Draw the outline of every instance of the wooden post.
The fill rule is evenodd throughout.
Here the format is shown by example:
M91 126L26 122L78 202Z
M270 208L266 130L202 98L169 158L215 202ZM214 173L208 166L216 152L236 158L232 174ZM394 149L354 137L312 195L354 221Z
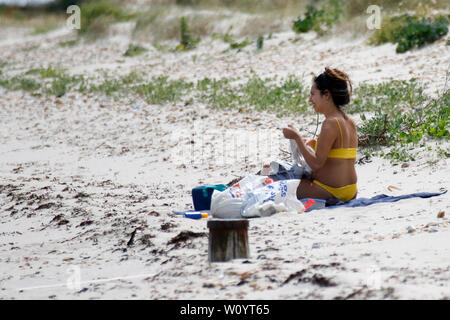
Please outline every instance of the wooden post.
M207 226L209 229L209 238L208 257L210 262L222 262L239 258L248 258L249 254L248 237L248 219L212 219L207 222Z

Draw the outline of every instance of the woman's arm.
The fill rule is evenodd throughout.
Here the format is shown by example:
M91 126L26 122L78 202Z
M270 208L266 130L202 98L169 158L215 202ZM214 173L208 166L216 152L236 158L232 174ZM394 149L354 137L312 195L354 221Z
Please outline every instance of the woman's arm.
M325 164L329 152L337 136L337 130L331 121L327 119L323 122L321 132L319 136L320 143L318 143L316 152L307 147L307 145L303 139L298 131L290 125L286 128L283 129L283 133L286 138L295 140L300 151L304 157L306 162L311 168L314 172L318 170Z

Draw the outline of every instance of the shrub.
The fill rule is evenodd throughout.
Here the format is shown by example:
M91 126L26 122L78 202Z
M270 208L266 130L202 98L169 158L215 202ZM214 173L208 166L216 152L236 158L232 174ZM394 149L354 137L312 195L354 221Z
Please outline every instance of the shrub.
M297 33L303 33L308 31L313 30L321 34L325 31L331 28L333 24L337 22L341 17L344 11L344 0L327 0L320 9L310 5L307 6L307 10L303 18L303 19L299 17L293 24L293 30Z
M416 47L420 48L428 43L431 43L441 38L448 33L449 16L441 16L434 19L430 18L421 18L407 14L404 15L392 17L385 23L383 23L382 28L376 31L369 40L370 44L378 45L384 43L389 42L397 44L396 53L403 53Z
M415 145L421 143L423 137L426 135L430 138L438 140L450 138L450 133L448 129L450 125L450 91L447 91L437 99L428 102L425 106L421 106L404 110L397 108L392 112L388 112L378 109L373 118L367 119L362 113L361 117L363 124L358 127L359 137L359 143L360 147L381 146L391 147L388 152L380 155L399 161L413 160L414 156L409 151Z

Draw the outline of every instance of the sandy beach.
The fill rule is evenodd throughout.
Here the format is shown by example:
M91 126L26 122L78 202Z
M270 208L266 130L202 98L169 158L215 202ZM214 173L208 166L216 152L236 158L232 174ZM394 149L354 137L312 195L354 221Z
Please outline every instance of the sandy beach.
M61 96L35 96L23 91L12 91L0 86L0 299L378 299L450 299L450 193L426 199L417 198L356 208L340 208L299 213L279 213L269 217L250 219L248 233L251 257L223 263L208 263L208 219L194 220L175 215L172 210L193 210L191 188L205 184L222 184L258 171L263 164L286 155L280 150L288 150L287 141L282 138L281 128L292 122L306 136L314 134L316 116L295 117L288 114L279 117L267 112L242 113L237 110L222 111L205 105L184 103L149 104L139 97L118 100L94 93L69 92ZM285 77L292 74L309 81L312 73L317 73L330 66L345 70L356 85L362 82L378 83L391 79L409 80L412 76L425 85L430 96L444 89L450 58L449 35L423 48L397 55L394 45L368 46L365 38L346 35L318 38L312 33L306 34L303 41L293 42L294 31L275 32L260 53L248 47L239 52L224 52L229 45L217 39L202 40L197 49L186 52L160 52L149 44L145 54L129 58L122 57L129 45L132 27L129 22L114 25L110 35L93 43L82 41L71 47L63 47L57 44L74 38L75 32L64 27L44 34L30 35L26 28L14 27L0 29L0 60L8 62L8 75L43 66L57 65L67 69L70 74L96 75L99 69L118 76L138 70L150 78L161 75L188 81L211 77L219 79L256 74L261 77ZM357 163L358 197L372 197L379 194L398 195L420 192L439 192L449 189L449 160L418 146L416 160L394 166L388 159L376 157ZM449 150L449 140L430 140L428 146ZM359 151L357 160L364 157Z

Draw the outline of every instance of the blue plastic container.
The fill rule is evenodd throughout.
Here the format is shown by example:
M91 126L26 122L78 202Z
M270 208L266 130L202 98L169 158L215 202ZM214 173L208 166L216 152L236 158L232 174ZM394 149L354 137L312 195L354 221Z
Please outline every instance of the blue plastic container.
M211 197L214 190L222 191L227 190L228 186L223 184L219 184L217 185L204 185L196 187L192 189L192 193L193 203L195 210L199 211L200 210L210 210L211 201Z

